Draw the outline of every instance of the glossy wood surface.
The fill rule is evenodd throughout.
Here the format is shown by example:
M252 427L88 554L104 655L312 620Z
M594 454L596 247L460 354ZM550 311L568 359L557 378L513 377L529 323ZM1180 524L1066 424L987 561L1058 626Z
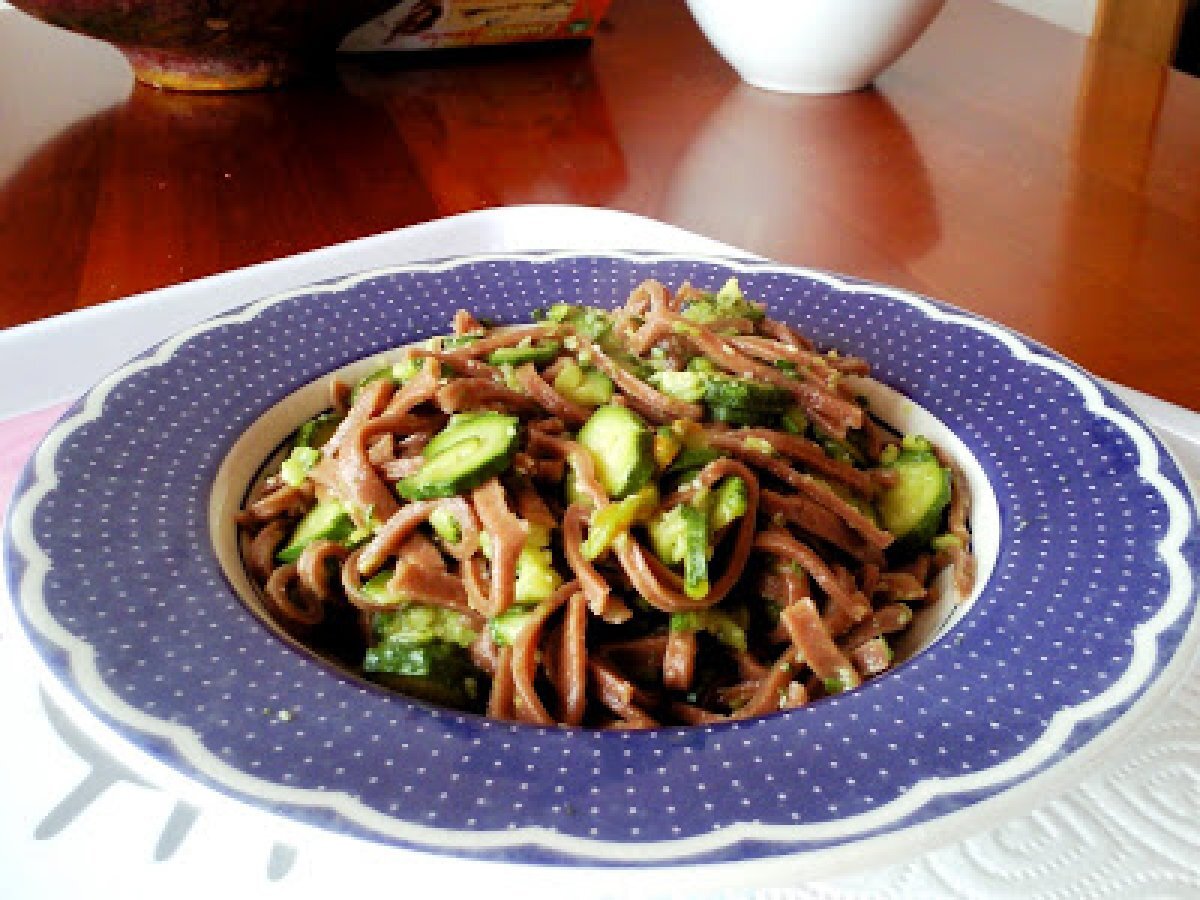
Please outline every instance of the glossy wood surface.
M449 55L343 59L328 74L291 90L236 96L185 96L135 87L123 59L111 49L5 11L0 18L0 325L9 326L173 283L471 209L508 204L555 202L607 206L648 215L775 258L907 287L956 303L1031 335L1101 375L1200 410L1200 82L983 0L952 0L920 42L869 91L838 97L780 96L743 86L697 32L681 0L617 0L595 43Z

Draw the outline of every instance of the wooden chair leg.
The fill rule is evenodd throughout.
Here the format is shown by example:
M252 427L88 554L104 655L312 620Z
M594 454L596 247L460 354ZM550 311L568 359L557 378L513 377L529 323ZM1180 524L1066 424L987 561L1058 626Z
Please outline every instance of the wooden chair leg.
M1170 65L1173 61L1188 0L1098 0L1095 22L1094 36L1099 41L1123 47L1164 65Z

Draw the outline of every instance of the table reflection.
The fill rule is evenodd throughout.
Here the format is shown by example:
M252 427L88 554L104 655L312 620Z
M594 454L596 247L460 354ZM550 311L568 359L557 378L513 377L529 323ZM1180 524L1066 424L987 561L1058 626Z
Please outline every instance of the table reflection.
M889 251L900 265L919 258L937 244L940 234L938 210L921 152L905 121L883 93L873 90L833 98L774 94L741 84L734 87L700 128L669 183L664 204L667 217L701 233L732 241L767 256L788 259L800 241L805 247L804 263L838 271L863 272L861 247L854 242L858 216L904 223L887 237Z
M351 93L382 104L394 121L396 129L441 212L450 213L510 203L567 202L604 206L623 186L627 178L626 163L611 121L608 104L585 48L550 48L529 51L521 57L508 51L443 58L443 65L412 70L406 60L348 60L339 67L343 82Z
M0 184L0 220L14 227L0 227L0 277L22 296L23 309L0 310L0 327L62 311L61 298L79 293L94 302L115 297L434 218L439 213L418 169L396 138L390 116L375 102L351 96L331 77L285 91L231 94L182 94L134 86L122 100L65 124L29 151ZM35 245L50 241L58 249L49 267L38 272L27 260L48 259Z

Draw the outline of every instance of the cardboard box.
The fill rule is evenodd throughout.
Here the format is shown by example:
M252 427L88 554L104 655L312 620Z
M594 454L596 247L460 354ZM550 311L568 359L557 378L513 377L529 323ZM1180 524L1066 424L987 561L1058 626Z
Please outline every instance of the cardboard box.
M592 37L611 0L403 0L388 12L357 28L342 43L340 50L354 52L453 48L534 41Z

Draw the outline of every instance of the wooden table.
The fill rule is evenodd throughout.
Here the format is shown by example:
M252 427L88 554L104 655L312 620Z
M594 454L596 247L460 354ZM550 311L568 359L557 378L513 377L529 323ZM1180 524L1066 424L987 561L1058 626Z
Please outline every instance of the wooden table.
M954 302L1038 338L1096 373L1197 410L1200 402L1200 83L983 0L953 0L920 42L869 91L838 97L778 96L745 87L701 38L680 0L617 0L595 43L449 55L341 59L334 71L305 85L271 93L225 96L173 95L135 86L122 58L109 48L5 11L0 17L0 323L8 327L136 292L470 209L507 204L554 202L608 206L648 215L775 258L892 283Z

